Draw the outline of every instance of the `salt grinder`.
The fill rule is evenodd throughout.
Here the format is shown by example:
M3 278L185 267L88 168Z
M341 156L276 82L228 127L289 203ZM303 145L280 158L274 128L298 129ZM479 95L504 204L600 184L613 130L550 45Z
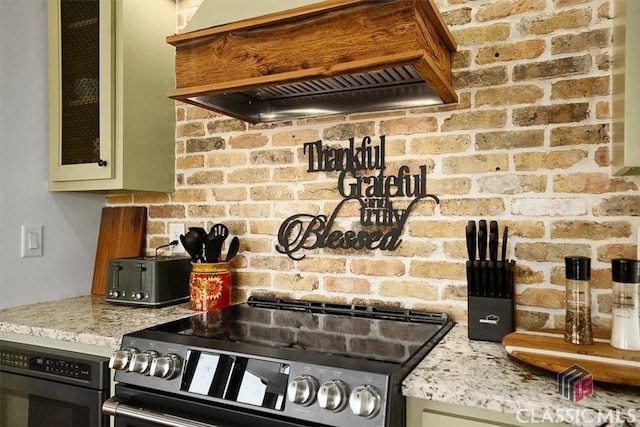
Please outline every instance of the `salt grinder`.
M593 340L591 318L590 273L591 267L591 261L589 257L575 256L565 257L566 299L566 311L564 341L574 344L592 344Z
M619 349L628 350L640 350L640 260L626 259L612 259L613 319L611 339L611 346Z

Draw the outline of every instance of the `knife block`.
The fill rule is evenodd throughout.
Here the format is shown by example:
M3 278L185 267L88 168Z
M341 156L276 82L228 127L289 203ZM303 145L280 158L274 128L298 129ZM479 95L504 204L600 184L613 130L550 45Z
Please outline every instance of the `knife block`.
M482 297L470 296L468 299L468 339L498 342L502 342L503 337L515 330L514 298L504 298Z
M492 283L487 287L496 289L500 286L507 286L505 295L497 296L476 295L472 293L468 296L468 339L498 342L502 342L503 337L515 330L515 303L514 305L515 262L511 261L510 268L501 272L503 275L500 279L499 284Z

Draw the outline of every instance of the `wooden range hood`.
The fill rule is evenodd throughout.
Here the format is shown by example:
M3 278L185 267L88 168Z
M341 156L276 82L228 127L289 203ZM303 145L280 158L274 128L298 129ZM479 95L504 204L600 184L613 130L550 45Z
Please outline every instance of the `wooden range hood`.
M451 57L457 48L454 40L432 0L328 0L306 6L168 37L167 42L176 47L176 89L167 94L171 98L212 110L253 123L280 121L336 114L378 111L458 102L452 86Z

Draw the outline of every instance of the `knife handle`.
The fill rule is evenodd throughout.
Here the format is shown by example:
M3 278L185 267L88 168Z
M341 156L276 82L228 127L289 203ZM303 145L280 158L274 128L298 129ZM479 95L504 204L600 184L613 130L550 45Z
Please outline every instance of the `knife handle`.
M481 289L481 270L480 266L481 262L476 260L477 261L473 261L473 268L474 282L473 295L476 296L481 296L480 287Z
M481 277L480 280L480 286L479 295L485 297L489 296L489 276L488 261L484 260L480 262Z
M504 267L504 261L497 261L496 264L496 277L497 281L496 290L496 296L499 298L505 298L507 293L505 290L505 277L506 275Z
M479 257L481 261L486 260L487 240L487 229L485 220L480 220L478 230L478 249Z
M466 242L468 255L470 261L474 261L476 252L476 226L475 221L469 221L465 229Z
M489 226L489 256L491 261L497 261L498 245L498 226L497 221L491 220Z
M507 245L508 233L508 226L505 226L503 230L502 245L502 251L501 255L502 261L506 260Z
M497 288L496 265L496 261L489 261L487 265L488 274L487 285L487 296L493 297L497 297Z
M468 296L475 296L475 282L473 266L473 261L469 259L466 263L467 286L468 288Z
M505 285L506 283L505 290L505 297L510 298L514 295L514 287L515 261L510 261L505 263Z

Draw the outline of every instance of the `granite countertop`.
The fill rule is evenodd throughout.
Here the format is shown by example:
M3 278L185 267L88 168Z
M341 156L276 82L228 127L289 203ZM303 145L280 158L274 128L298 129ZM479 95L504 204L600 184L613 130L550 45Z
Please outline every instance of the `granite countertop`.
M565 421L578 417L574 425L597 425L597 413L612 416L614 420L629 420L631 425L640 424L640 388L619 386L597 382L594 383L593 394L576 403L564 398L557 390L556 374L519 361L508 355L500 343L468 340L466 325L457 324L437 346L403 381L403 392L405 396L490 410L513 415L526 422L556 422L561 418Z
M527 419L549 421L555 414L578 410L599 411L606 414L611 411L622 419L640 418L640 388L615 386L595 382L593 394L575 404L565 398L556 391L556 375L516 360L509 356L499 343L468 340L466 326L458 323L436 347L403 381L402 390L405 396L522 416ZM116 305L106 302L102 296L84 296L9 308L0 310L0 333L43 338L63 342L119 349L123 334L192 315L196 312L189 309L187 303L161 308L147 308Z
M188 308L187 303L165 307L151 308L116 305L106 302L104 296L95 295L71 298L4 309L0 310L0 332L52 339L60 341L118 349L124 334L192 315L196 313Z

